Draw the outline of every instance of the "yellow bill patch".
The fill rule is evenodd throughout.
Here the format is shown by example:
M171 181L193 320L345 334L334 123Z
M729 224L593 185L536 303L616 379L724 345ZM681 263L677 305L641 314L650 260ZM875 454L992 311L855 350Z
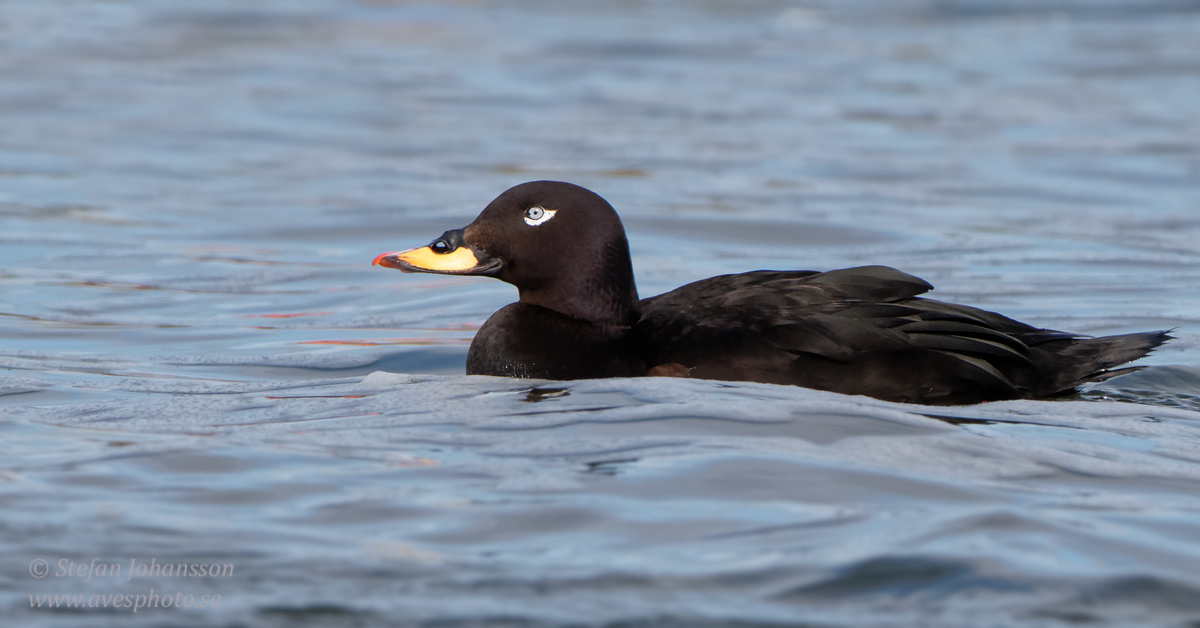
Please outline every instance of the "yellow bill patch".
M395 258L405 263L416 269L451 272L472 270L478 266L480 262L469 247L462 246L449 253L441 254L434 252L429 246L425 246L398 253Z

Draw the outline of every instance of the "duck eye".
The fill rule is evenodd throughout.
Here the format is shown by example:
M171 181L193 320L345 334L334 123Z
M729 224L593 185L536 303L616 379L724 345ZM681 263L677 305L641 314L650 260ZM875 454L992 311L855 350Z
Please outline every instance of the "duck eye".
M554 216L557 210L548 210L538 206L534 206L526 210L524 220L529 226L537 226L543 224Z

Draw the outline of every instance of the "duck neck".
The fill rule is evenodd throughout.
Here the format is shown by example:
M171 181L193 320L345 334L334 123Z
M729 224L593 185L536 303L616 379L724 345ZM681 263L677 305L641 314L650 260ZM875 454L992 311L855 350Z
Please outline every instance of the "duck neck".
M520 302L546 308L574 318L605 326L614 326L629 327L636 323L641 314L635 288L631 285L621 294L612 291L614 287L608 286L603 288L589 287L590 292L547 290L521 290L520 295Z
M641 315L640 306L627 245L610 248L602 257L603 263L595 267L575 268L568 272L555 273L553 280L530 286L519 286L521 302L547 308L568 316L601 325L626 327L634 325Z

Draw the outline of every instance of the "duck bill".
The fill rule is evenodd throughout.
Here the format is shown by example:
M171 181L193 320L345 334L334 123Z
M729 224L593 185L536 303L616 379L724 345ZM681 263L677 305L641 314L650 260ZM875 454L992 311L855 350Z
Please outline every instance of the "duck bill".
M448 232L442 238L430 245L399 252L392 252L381 254L374 259L373 264L408 272L461 275L491 275L501 266L501 261L461 242L461 235L456 243L447 242L447 236L454 232Z

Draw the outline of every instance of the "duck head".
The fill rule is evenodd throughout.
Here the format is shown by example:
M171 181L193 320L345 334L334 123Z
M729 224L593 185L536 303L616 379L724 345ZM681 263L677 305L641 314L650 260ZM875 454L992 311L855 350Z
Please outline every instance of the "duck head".
M580 186L564 182L538 181L515 185L492 201L473 222L461 229L447 231L429 245L377 256L373 264L410 272L491 276L518 287L521 303L544 307L573 317L605 324L630 325L638 319L638 301L626 235L618 215L602 197Z

